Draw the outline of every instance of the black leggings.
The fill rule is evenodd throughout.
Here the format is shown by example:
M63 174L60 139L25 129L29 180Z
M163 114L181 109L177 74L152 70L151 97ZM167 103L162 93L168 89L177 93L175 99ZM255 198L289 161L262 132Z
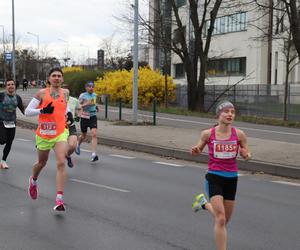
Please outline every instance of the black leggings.
M0 121L0 127L1 137L5 140L1 142L1 144L5 144L5 146L3 150L3 153L2 160L6 161L7 158L10 152L13 141L15 136L16 128L5 128L2 121L1 123Z

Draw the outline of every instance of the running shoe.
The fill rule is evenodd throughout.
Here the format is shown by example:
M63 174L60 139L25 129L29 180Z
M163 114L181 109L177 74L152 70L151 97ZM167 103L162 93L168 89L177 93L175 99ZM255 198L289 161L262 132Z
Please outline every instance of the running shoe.
M54 210L60 212L64 212L66 209L64 203L62 199L56 199L56 204L53 208Z
M78 155L80 155L80 145L78 143L75 149L75 153Z
M67 162L68 167L73 168L74 165L73 164L72 160L70 156L66 156Z
M96 155L92 157L91 162L95 162L99 160L98 156Z
M9 169L9 167L6 162L7 161L2 160L1 163L1 168L4 169Z
M192 210L193 208L194 212L198 212L200 209L201 208L205 210L205 204L208 202L207 199L206 199L204 194L200 194L196 196L194 201L192 205Z
M32 182L32 175L29 179L29 184L28 193L30 197L34 200L36 200L38 196L38 191L37 184L34 185Z

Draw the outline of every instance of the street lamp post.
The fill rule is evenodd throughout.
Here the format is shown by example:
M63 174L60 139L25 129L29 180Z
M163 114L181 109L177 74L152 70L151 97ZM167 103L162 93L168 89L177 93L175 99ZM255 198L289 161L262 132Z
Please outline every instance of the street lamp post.
M69 56L69 52L67 51L69 51L68 47L69 49L69 45L68 41L64 40L60 38L57 40L64 42L66 45L66 54L64 59L63 57L63 59L65 63L65 68L67 65L68 60L70 60Z
M5 57L5 40L4 29L4 25L0 25L0 26L2 29L2 35L3 51L3 76L5 82L6 79L6 72Z
M85 47L87 48L88 54L87 61L87 65L90 65L89 61L90 63L90 53L89 46L82 44L80 44L80 46Z
M35 37L36 37L37 41L37 84L39 84L39 35L34 33L28 32L26 33Z
M14 8L14 0L12 0L12 48L13 46L12 53L12 67L13 79L15 83L16 81L16 69L15 52L15 25Z

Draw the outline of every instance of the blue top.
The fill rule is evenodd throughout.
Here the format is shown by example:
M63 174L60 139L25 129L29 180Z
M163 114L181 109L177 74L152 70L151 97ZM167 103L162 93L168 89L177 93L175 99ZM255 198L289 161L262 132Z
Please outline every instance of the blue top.
M90 116L96 116L96 101L97 95L95 93L91 93L91 94L87 92L83 92L79 97L79 102L80 104L84 104L89 101L91 102L91 104L87 106L83 107L83 112L89 113Z

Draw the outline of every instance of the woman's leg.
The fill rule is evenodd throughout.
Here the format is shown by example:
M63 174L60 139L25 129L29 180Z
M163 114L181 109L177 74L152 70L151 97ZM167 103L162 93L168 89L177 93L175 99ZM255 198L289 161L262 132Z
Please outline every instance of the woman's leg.
M225 216L226 220L226 224L228 223L234 210L235 205L235 201L233 200L224 200Z
M214 216L215 222L214 228L217 250L226 250L227 248L227 236L226 223L226 219L224 203L223 197L220 195L214 195L210 200L210 202Z

